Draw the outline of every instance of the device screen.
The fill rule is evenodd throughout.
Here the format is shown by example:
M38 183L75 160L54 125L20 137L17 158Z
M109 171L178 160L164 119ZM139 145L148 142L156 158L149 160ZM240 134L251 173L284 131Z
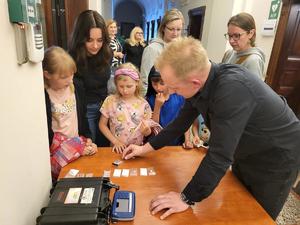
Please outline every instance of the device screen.
M117 203L116 212L128 212L129 210L129 199L117 199Z

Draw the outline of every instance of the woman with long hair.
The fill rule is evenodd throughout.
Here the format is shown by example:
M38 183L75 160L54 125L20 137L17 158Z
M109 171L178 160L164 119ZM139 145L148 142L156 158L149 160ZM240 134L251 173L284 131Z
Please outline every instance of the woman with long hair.
M100 115L99 110L104 100L107 96L107 83L110 77L110 65L112 57L112 53L109 45L110 41L105 22L101 15L97 12L92 10L85 10L76 19L71 37L69 48L69 52L75 61L78 69L75 78L79 79L83 82L85 89L85 95L87 103L87 116L93 142L100 146L108 146L109 144L108 140L100 133L98 126Z

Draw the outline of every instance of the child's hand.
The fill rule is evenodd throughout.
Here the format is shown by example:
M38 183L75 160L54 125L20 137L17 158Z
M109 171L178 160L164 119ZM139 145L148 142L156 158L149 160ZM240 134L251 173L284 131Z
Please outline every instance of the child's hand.
M120 154L121 154L126 147L126 146L123 142L119 141L117 141L114 145L112 149L112 151L117 153Z
M83 152L83 155L92 155L96 153L97 151L97 145L93 143L92 144L92 140L88 138L85 145Z
M192 149L194 147L193 143L189 140L185 140L185 142L183 144L183 148L186 149Z
M140 126L140 130L142 134L146 137L150 135L151 134L151 130L150 126L149 126L144 122L146 121L142 121Z
M162 94L164 93L157 93L156 96L155 101L155 105L161 106L165 103L166 99L164 95Z
M195 147L198 147L202 145L203 143L203 142L198 135L197 135L193 137L193 143Z

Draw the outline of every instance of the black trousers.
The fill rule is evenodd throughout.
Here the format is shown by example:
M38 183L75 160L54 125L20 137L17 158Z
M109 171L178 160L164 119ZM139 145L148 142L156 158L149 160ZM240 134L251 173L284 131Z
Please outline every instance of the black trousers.
M282 208L289 194L290 190L296 179L298 173L298 169L288 169L272 171L268 171L263 169L258 169L254 166L244 165L241 163L234 163L232 166L232 171L236 176L245 186L258 202L275 221Z

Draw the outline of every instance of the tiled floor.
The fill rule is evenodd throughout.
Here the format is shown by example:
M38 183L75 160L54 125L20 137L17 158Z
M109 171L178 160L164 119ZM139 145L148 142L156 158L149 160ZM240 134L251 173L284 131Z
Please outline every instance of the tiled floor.
M300 196L295 193L296 192L291 192L281 212L278 217L277 216L276 223L279 225L300 225Z

